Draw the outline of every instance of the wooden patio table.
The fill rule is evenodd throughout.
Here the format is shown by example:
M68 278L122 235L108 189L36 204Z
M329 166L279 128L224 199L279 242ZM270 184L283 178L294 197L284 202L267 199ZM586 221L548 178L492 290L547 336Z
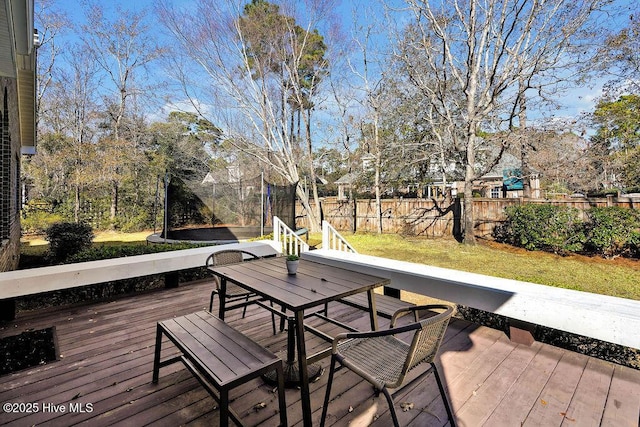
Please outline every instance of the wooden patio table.
M224 320L224 296L227 280L258 294L292 314L286 316L289 322L288 335L287 358L285 362L285 374L297 375L301 392L303 420L305 426L312 426L309 381L316 373L311 363L329 355L331 351L330 347L309 357L306 351L304 336L305 329L323 337L322 333L304 323L306 310L322 307L329 302L338 300L347 296L363 292L368 294L371 329L377 331L377 321L374 288L388 284L390 280L345 269L301 259L296 275L288 275L284 256L228 265L210 267L211 272L220 278L221 291L219 317ZM273 310L269 305L261 304L265 308ZM297 359L295 352L297 347Z

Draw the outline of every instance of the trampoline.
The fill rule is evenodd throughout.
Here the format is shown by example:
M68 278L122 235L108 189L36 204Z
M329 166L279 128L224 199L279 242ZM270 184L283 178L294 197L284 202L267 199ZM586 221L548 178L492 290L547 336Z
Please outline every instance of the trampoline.
M149 243L167 243L171 244L182 243L213 245L236 243L256 238L261 235L261 226L216 226L212 227L186 228L170 230L166 240L161 233L155 233L146 238Z
M187 174L164 177L164 199L161 204L159 191L156 198L155 211L162 205L164 211L162 229L158 233L154 223L154 233L146 238L148 243L189 243L207 245L215 245L236 243L256 238L267 231L272 223L272 217L276 216L291 227L295 224L296 184L275 184L265 181L262 174L250 178L234 173L227 176L228 180L224 181L224 171L219 171L222 176L218 176L213 172L208 172L204 178L195 179Z

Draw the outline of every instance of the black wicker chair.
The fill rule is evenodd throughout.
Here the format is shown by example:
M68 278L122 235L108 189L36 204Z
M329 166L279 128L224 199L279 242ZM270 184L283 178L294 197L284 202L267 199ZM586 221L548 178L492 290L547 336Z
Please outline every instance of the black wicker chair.
M225 300L225 312L235 309L243 308L243 312L242 317L245 318L247 306L255 303L258 301L265 301L262 297L235 284L228 282L226 287ZM208 267L225 265L258 259L262 258L248 251L237 249L231 249L212 253L206 260L206 266ZM212 312L215 295L220 295L220 281L218 277L214 276L216 287L211 293L209 311ZM273 333L276 334L275 316L272 312L272 319Z
M442 304L417 306L398 310L393 316L389 330L357 333L345 333L337 335L333 342L331 363L320 426L324 426L330 395L332 382L337 362L357 374L383 392L388 402L394 425L399 426L392 396L387 389L402 387L407 373L422 363L429 363L433 370L447 413L451 426L456 426L448 398L444 389L434 360L438 351L450 319L454 312L454 306ZM421 310L441 310L443 311L423 320L404 326L394 327L397 319L401 316L412 312L416 315ZM413 331L413 337L409 345L394 335ZM426 370L421 375L427 374L430 370Z

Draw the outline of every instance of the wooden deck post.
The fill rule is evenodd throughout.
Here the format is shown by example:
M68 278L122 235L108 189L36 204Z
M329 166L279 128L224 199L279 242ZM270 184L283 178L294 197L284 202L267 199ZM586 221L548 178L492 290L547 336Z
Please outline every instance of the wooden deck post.
M14 298L0 300L0 321L10 321L15 320L16 314L16 304Z
M384 295L390 296L395 298L400 299L401 295L400 294L400 289L392 288L384 285L383 290Z
M179 273L176 271L172 271L174 272L169 272L165 273L164 277L165 281L165 288L177 288L179 285Z
M535 338L533 337L533 333L535 329L535 325L530 323L525 322L514 319L509 319L509 337L511 341L517 344L522 344L530 346L535 342Z

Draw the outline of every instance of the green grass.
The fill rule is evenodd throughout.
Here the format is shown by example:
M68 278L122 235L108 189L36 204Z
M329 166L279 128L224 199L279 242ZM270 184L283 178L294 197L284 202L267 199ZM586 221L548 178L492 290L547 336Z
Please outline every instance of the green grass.
M640 261L621 259L610 260L580 256L570 256L564 257L542 252L532 252L496 244L489 245L482 243L472 246L462 245L454 240L405 237L394 235L342 234L345 238L359 253L465 271L511 279L631 299L640 300Z

